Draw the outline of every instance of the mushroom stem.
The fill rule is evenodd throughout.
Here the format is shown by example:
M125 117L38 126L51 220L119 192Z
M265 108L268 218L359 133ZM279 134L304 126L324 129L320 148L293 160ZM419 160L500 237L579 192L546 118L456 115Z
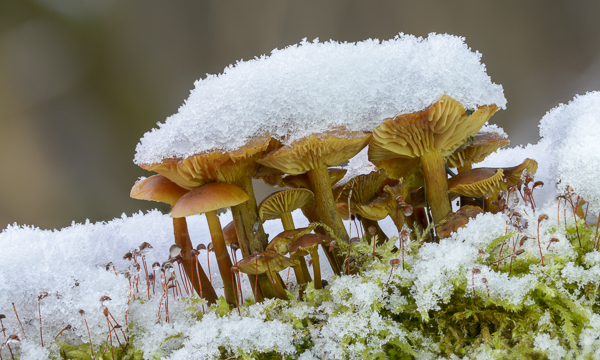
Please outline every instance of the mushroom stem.
M321 275L319 257L317 248L316 247L310 251L312 259L312 263L314 272L314 283L315 289L322 289L322 286Z
M197 261L193 261L191 254L192 245L190 239L187 226L186 217L180 218L173 218L173 223L175 239L175 243L182 247L182 252L181 252L184 269L189 278L194 272L198 271L200 279L199 284L198 279L190 279L198 295L201 293L200 289L200 283L202 283L202 292L209 305L215 303L216 303L217 297L213 287L202 268Z
M465 161L463 166L458 167L457 170L458 173L461 173L472 169L472 163L469 161Z
M281 281L277 279L278 277L278 273L273 274L271 270L269 268L266 272L266 274L268 279L274 287L276 292L276 297L283 300L288 300L286 292Z
M308 171L307 174L312 187L312 190L315 196L315 201L317 213L321 221L330 227L339 239L348 243L349 241L349 237L337 209L331 188L328 171L326 165L320 165Z
M423 170L427 190L427 196L434 223L437 224L444 219L444 217L452 211L448 196L447 175L446 177L445 165L442 157L440 151L432 151L422 155L420 158Z
M284 212L280 214L280 215L284 230L291 230L295 229L295 226L291 212Z
M214 249L215 255L217 259L219 269L224 287L224 294L227 302L232 305L236 304L236 296L235 292L236 286L231 272L232 264L224 239L220 221L215 210L211 211L205 213L208 224Z

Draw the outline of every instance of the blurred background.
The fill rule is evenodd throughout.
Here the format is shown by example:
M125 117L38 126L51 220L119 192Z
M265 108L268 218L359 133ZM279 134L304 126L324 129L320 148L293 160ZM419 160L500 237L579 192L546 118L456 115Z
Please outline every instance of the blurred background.
M481 52L492 80L504 86L509 109L497 113L490 121L505 128L513 145L538 142L538 121L551 108L587 91L600 89L600 2L516 1L354 1L350 0L288 1L222 1L2 0L0 4L0 200L0 230L13 223L50 229L68 226L74 221L107 221L121 215L157 207L167 212L160 204L129 199L129 190L138 177L151 175L132 163L137 142L142 135L174 113L187 97L195 80L216 73L237 60L249 59L298 42L303 38L354 42L369 38L388 39L401 32L424 36L431 32L448 33L463 36L472 49Z

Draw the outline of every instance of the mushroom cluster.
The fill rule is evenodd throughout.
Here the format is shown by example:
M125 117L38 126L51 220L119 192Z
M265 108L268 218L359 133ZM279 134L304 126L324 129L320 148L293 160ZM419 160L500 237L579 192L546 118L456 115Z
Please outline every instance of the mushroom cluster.
M234 268L249 275L256 299L286 297L285 286L277 272L293 266L300 290L311 278L304 256L311 255L316 289L322 286L317 248L323 249L334 272L338 275L348 259L334 244L350 245L350 236L343 222L344 217L360 221L362 230L356 230L367 242L384 241L390 237L377 224L389 215L400 232L405 227L422 230L428 227L438 227L438 233L429 235L428 241L436 241L452 227L447 224L452 213L452 200L458 196L464 197L464 205L478 204L487 211L497 211L504 192L517 184L523 172L534 173L537 165L534 161L513 169L471 169L472 165L508 142L505 136L482 127L505 102L501 91L485 74L470 92L445 80L432 85L425 78L422 84L410 85L386 58L399 56L395 51L417 46L413 55L404 54L395 65L413 61L428 52L420 45L455 46L456 38L432 35L428 40L402 37L378 45L372 43L303 45L304 61L319 73L331 74L332 81L347 81L334 88L314 79L312 74L297 74L279 61L281 56L293 56L298 49L287 49L230 71L205 83L199 82L191 98L222 81L225 91L218 111L191 100L164 126L146 135L138 147L136 163L144 169L158 173L177 187L177 196L168 201L174 221L205 212L229 304L235 306L237 288L231 272L232 265L216 211L223 208L231 208L235 230L229 232L235 236L243 257ZM273 89L262 88L246 114L258 117L245 124L243 142L227 133L235 127L228 123L229 116L241 116L243 105L225 100L236 93L228 79L250 92L247 81L256 81L257 88L264 81L251 76L235 78L241 74L268 74L273 81ZM346 171L332 167L341 166L368 146L367 170L339 183ZM174 133L173 123L189 124L195 120L203 130L208 126L225 130L217 139L187 132ZM376 78L368 88L376 97L359 94L355 97L335 91L366 87L348 78L360 70ZM348 71L346 77L336 78L333 68L319 69L323 55L321 50L338 60L340 53L357 61L338 65ZM252 178L282 188L257 206L252 183ZM304 92L293 92L286 80L275 81L284 75L297 76L304 89L316 95L308 107ZM286 231L269 240L262 227L262 222L280 219ZM445 71L454 76L476 78L486 72L477 59L477 67ZM290 213L299 208L312 225L307 229L296 230ZM181 244L184 259L191 259L189 237ZM472 60L473 53L467 48L456 49L457 54ZM162 135L167 139L150 151L148 147ZM323 98L339 99L340 103L319 105ZM373 46L381 51L366 55L364 50ZM460 175L449 177L450 168L459 168ZM265 96L272 100L267 107L260 111ZM334 120L333 104L341 117ZM132 189L132 197L157 200L138 196ZM296 104L289 103L299 93ZM186 266L191 271L200 265ZM353 108L362 115L352 115Z

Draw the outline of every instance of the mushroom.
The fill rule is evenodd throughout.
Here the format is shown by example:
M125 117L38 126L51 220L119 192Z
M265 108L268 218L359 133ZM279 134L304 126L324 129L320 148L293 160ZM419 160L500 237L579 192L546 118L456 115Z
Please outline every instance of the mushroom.
M377 221L387 217L374 216L367 211L362 211L361 205L369 203L378 197L382 196L384 187L388 185L395 186L399 181L390 179L381 171L372 171L367 174L358 175L353 178L348 180L345 184L341 184L333 190L337 203L350 203L350 209L351 213L360 215L361 221L365 230L372 226L376 227L377 235L380 243L388 239L388 238L378 225ZM367 232L367 240L370 241L371 235Z
M381 196L365 204L359 203L355 204L354 210L364 218L368 218L377 221L383 220L385 218L389 215L392 219L398 230L400 232L404 224L404 219L405 215L403 209L398 209L398 199L404 199L408 194L406 185L402 180L394 186L386 185L383 187Z
M332 239L326 236L319 234L308 234L300 236L289 248L290 255L301 256L305 256L310 254L313 261L314 279L314 284L316 289L322 289L322 285L319 259L318 252L318 246L323 245L328 246Z
M296 239L303 235L310 233L313 229L309 228L298 228L300 229L285 230L273 238L267 246L265 250L268 251L273 251L283 255L289 254L289 249ZM292 266L299 285L303 285L311 281L311 279L304 257L292 255L290 259L298 261L298 266Z
M237 288L235 284L231 273L232 263L228 253L221 226L217 213L217 209L232 207L248 201L248 194L238 187L227 183L209 183L194 189L182 196L172 208L171 217L176 218L181 218L196 214L205 214L208 224L214 250L217 260L224 287L225 298L229 304L236 304L236 296L235 292Z
M460 196L489 199L488 210L494 213L497 211L497 206L491 205L491 201L497 198L498 192L507 189L507 185L503 180L503 170L490 168L476 168L459 174L449 179L447 183L449 195L452 198ZM484 199L487 204L488 201Z
M274 275L288 267L298 265L298 262L292 260L273 251L264 251L264 252L256 254L252 256L246 257L237 264L239 270L249 275L254 275L256 276L260 274L265 273L275 288L278 299L288 300L285 290L280 282L276 281L276 276Z
M321 221L332 228L337 237L347 242L349 239L343 223L337 211L332 193L329 175L326 167L337 165L349 159L365 147L371 136L370 133L340 129L336 129L325 132L311 135L293 142L267 154L262 158L258 160L260 164L274 168L291 175L307 174L310 184L310 189L314 192L317 213Z
M258 170L260 166L256 161L265 154L281 145L279 141L273 139L266 133L256 137L234 151L226 152L217 150L188 157L184 159L165 159L158 163L139 165L144 169L156 172L163 175L184 188L190 190L206 183L219 182L225 182L238 186L247 193L249 197L248 201L233 207L232 212L241 250L244 256L251 256L255 250L260 252L267 244L266 237L261 224L256 234L253 230L254 225L258 217L256 202L251 178ZM260 276L259 281L261 294L268 298L275 296L274 289L267 278ZM251 281L254 288L255 282Z
M187 227L187 223L185 218L173 218L173 223L175 243L181 246L183 250L182 260L184 268L188 277L196 290L197 294L202 294L209 304L216 303L217 297L213 287L201 266L197 261L193 261L191 254L192 246ZM157 201L166 203L172 206L188 191L161 175L153 175L153 176L137 181L131 189L130 196L136 199ZM193 274L197 272L199 274L200 280L194 278Z
M452 155L447 160L448 167L449 166L457 168L458 174L471 169L473 163L478 163L484 160L486 157L500 148L511 144L507 137L503 132L495 131L493 127L489 126L484 126L475 136L456 149Z
M507 168L502 168L508 187L512 186L517 185L523 174L525 170L534 175L537 172L538 164L535 160L527 158L520 164L516 166Z
M496 105L481 106L475 111L466 112L461 103L444 94L439 100L423 111L398 116L385 121L374 129L373 136L369 145L369 159L376 164L386 159L402 157L419 158L422 166L428 200L434 223L439 223L445 216L451 212L451 206L448 198L444 157L449 156L452 152L466 141L469 136L473 136L498 109Z
M313 192L307 189L297 188L298 189L293 189L278 191L267 196L258 206L258 213L262 221L270 220L280 218L285 230L291 230L295 228L291 212L296 209L300 208L310 201L314 201L314 197Z
M465 226L470 220L470 219L475 218L478 214L482 213L482 209L480 207L467 205L462 207L455 213L451 213L443 220L441 225L437 228L437 234L440 239L448 238L452 233Z

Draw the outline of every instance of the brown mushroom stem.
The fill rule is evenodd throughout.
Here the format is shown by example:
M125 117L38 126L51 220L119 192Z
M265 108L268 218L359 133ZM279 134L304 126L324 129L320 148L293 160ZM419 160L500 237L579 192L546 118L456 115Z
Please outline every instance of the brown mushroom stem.
M375 227L376 231L377 241L377 245L381 245L387 241L388 239L387 235L385 234L378 224L378 222L374 220L368 219L364 217L362 217L361 221L364 228L365 229L369 229L370 225L371 226ZM370 244L371 242L371 235L367 230L365 233L366 239Z
M233 305L236 304L236 295L235 293L237 288L231 272L232 264L224 239L220 221L217 215L217 210L206 212L206 217L208 224L214 250L224 287L224 292L225 298L228 303Z
M321 273L320 268L320 264L319 260L318 251L316 247L313 247L315 248L310 250L310 251L312 259L312 264L314 272L314 283L315 289L322 289Z
M301 257L300 262L300 266L303 273L303 275L304 283L308 283L312 281L312 279L305 260L304 257ZM300 284L300 280L298 280L299 282Z
M175 243L182 247L181 255L184 268L188 277L192 283L197 294L201 294L200 285L202 286L202 294L209 305L215 303L216 303L217 297L214 289L208 278L202 268L197 261L194 261L191 255L192 246L188 231L186 217L180 218L173 218L173 225L174 229ZM191 278L196 271L199 274L200 282L195 278Z
M348 243L349 237L339 214L334 200L326 165L320 165L308 171L307 174L312 187L312 190L315 196L315 201L317 213L322 222L330 227L339 239Z
M428 200L434 223L437 224L452 211L448 195L447 177L445 170L445 165L442 157L440 151L432 151L422 155L420 158L423 170L427 191Z

